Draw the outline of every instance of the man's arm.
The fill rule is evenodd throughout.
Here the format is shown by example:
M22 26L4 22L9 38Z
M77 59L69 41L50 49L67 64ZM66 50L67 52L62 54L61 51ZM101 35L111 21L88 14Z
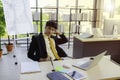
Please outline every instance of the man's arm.
M35 61L38 61L39 59L39 57L34 53L36 52L37 40L34 35L32 38L32 43L31 41L30 46L27 56L31 59Z
M59 35L60 37L61 38L57 38L57 42L58 44L62 44L68 42L68 40L64 34Z
M55 35L56 33L58 37L59 35L59 39L57 36L55 40L57 44L62 44L68 42L68 40L64 34L58 31L56 31Z

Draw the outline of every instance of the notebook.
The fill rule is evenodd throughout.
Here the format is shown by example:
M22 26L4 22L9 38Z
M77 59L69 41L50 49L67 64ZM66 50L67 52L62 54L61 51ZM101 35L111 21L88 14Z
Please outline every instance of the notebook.
M86 70L90 69L98 64L102 58L107 52L108 51L105 51L96 56L91 60L88 61L82 64L73 64L73 66L81 69Z
M21 65L21 73L26 73L37 72L41 71L40 68L39 63L37 62L22 62Z
M50 72L52 73L48 73L47 76L50 80L71 80L69 79L62 74L63 73L57 72Z

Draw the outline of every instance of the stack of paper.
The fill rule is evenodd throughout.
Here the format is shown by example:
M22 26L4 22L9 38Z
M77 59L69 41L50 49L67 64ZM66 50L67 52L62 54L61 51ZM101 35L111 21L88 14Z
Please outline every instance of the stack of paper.
M37 62L22 62L21 65L21 73L28 73L41 71L40 68L39 63Z

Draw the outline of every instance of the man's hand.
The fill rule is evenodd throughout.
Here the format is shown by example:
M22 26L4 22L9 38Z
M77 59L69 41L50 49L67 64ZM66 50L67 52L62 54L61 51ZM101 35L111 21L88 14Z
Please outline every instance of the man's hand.
M46 58L40 58L39 62L45 61L49 61L51 59L48 57Z
M55 34L59 35L63 34L59 31L57 30L56 29Z

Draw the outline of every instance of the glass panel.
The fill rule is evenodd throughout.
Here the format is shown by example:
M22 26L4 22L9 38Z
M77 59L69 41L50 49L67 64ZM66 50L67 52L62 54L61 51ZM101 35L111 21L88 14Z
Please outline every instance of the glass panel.
M111 13L113 12L113 5L112 0L104 0L103 9L103 14L104 18L109 18Z
M56 1L58 0L38 0L38 7L48 7L46 8L50 7L48 8L52 7L56 7Z
M93 8L93 1L95 0L78 0L78 5L81 9L82 7L85 8Z
M77 0L59 0L59 7L70 8L70 7L74 7L75 5L75 1Z
M114 18L120 18L120 0L115 0L115 7Z
M70 22L69 20L70 14L70 8L75 8L76 6L76 4L77 0L30 0L30 5L33 16L34 15L36 11L36 1L39 3L37 3L39 8L38 9L39 17L40 15L40 8L42 8L42 29L44 32L44 27L47 20L51 19L52 15L54 17L56 17L57 14L56 13L57 9L56 11L57 5L57 1L59 1L58 4L59 2L58 17L58 21L60 28L60 30L64 30L67 36L69 32L69 28ZM88 13L88 15L92 15L93 13L93 1L95 0L78 0L78 5L79 9L80 9L82 8L81 12L84 13ZM33 24L39 24L37 25L38 27L38 32L40 32L40 29L41 25L40 20L36 21L34 19ZM87 21L81 21L81 25L85 25L87 24L91 25L93 23L89 20L90 21L85 20ZM18 39L20 36L20 38L22 37L26 37L26 33L25 35L18 35ZM116 2L117 6L116 8L120 7L119 6L119 4L118 4L119 2ZM76 13L75 10L72 10L73 15L74 14ZM73 24L74 26L75 22L76 21L72 21L71 24ZM118 14L118 10L119 11L118 9L115 13L115 14ZM77 31L76 30L76 28L74 28L73 32ZM112 0L105 0L103 0L108 2ZM78 14L79 12L80 10L78 10ZM117 0L115 1L120 1L118 0ZM79 21L76 22L79 23ZM108 11L107 13L109 14ZM114 15L116 16L118 15ZM83 9L84 8L86 9ZM55 19L56 21L56 18Z
M104 0L103 9L103 19L107 18L120 18L120 0ZM112 13L112 17L111 16Z

